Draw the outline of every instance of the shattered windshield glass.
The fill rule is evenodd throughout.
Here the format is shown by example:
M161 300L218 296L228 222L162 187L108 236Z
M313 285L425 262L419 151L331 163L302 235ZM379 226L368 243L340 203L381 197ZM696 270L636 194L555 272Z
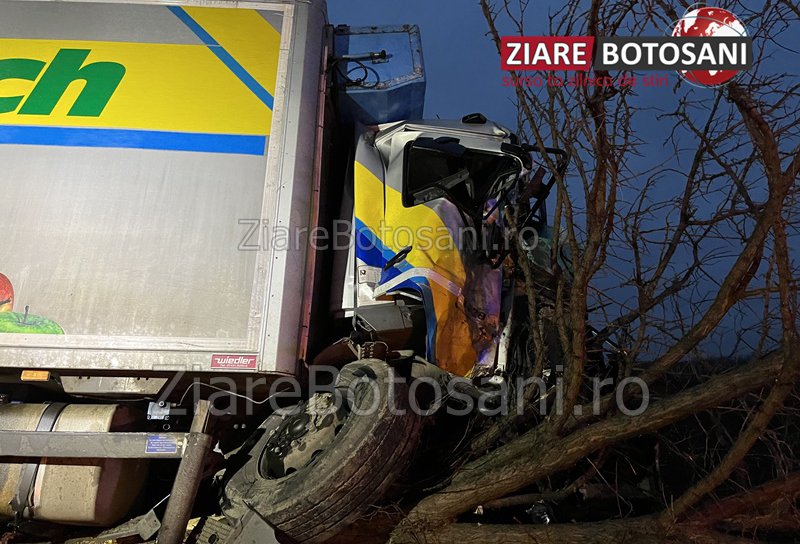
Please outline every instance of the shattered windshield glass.
M499 199L506 190L512 186L519 173L519 163L515 158L502 154L494 154L466 148L459 145L439 145L437 149L427 145L418 145L420 138L406 150L406 162L404 186L404 206L417 205L437 198L446 197L459 207L473 216L483 211L487 201L491 199Z

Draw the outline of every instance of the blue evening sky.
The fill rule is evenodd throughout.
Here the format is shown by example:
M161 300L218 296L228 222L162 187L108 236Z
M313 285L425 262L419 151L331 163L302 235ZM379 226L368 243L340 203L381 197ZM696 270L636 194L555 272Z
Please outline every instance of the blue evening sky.
M421 33L427 81L425 117L459 118L465 114L478 111L513 130L517 129L517 116L512 100L513 90L502 85L503 76L496 48L487 35L487 27L477 0L328 0L330 23L358 26L417 24ZM637 136L643 140L642 159L633 158L630 166L635 170L652 166L654 156L672 161L679 171L689 157L671 156L666 140L665 120L658 120L659 109L672 109L686 93L708 92L709 102L713 94L706 90L694 90L686 84L676 89L673 83L678 76L672 71L669 75L669 86L649 89L638 95L645 110L638 113L635 129ZM745 310L738 324L729 320L718 333L718 349L723 352L737 350L733 337L736 331L761 321L755 310ZM526 18L526 33L530 35L547 35L548 6L557 5L553 0L532 0ZM792 50L770 51L774 57L768 58L767 71L795 78L800 70L800 54ZM656 195L663 199L676 198L675 191L681 190L681 180L665 178ZM712 276L723 276L731 262L728 258L709 267ZM714 292L716 287L709 282L708 293ZM624 200L635 195L620 195ZM694 110L702 117L705 112ZM708 204L710 213L714 204ZM792 34L789 28L785 35ZM619 279L607 278L615 282Z

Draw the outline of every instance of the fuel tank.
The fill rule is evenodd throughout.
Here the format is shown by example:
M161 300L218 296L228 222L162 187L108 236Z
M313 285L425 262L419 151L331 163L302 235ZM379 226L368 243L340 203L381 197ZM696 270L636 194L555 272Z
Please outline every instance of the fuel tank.
M26 518L69 524L104 526L113 525L129 512L142 489L147 473L147 461L135 459L61 459L43 457L39 459L23 459L0 463L0 516L15 516L11 504L15 497L32 496L32 507L26 511ZM127 408L117 405L66 405L55 420L52 432L111 432L128 427L136 418ZM0 404L0 430L35 431L47 408L48 404ZM31 464L37 465L32 483L21 483L26 467Z

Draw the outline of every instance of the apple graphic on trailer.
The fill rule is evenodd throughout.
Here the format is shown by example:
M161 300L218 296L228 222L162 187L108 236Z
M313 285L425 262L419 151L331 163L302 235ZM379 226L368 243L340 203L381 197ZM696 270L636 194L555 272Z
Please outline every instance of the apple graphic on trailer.
M8 278L0 272L0 333L43 334L64 334L63 330L58 324L53 321L43 317L29 314L29 307L25 306L25 312L21 313L13 312L14 296L13 286Z
M0 312L10 312L13 310L14 294L13 286L8 278L0 272Z

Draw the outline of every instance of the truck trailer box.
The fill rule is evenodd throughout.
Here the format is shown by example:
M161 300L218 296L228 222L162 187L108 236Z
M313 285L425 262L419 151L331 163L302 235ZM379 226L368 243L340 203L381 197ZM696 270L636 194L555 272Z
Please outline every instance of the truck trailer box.
M254 372L295 374L303 321L301 300L305 285L307 230L319 163L315 158L319 144L326 19L324 2L258 2L186 1L163 3L21 1L0 1L0 193L4 204L0 219L0 319L0 366L78 371Z

